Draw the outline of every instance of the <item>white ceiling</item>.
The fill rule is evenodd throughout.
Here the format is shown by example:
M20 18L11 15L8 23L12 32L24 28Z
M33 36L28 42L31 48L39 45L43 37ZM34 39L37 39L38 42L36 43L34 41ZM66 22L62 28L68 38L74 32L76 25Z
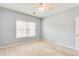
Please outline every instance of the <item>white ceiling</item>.
M31 3L0 3L0 7L2 7L6 8L20 12L30 15L38 17L45 17L49 15L57 13L71 8L75 7L79 5L78 3L48 3L51 8L51 10L46 11L43 13L44 12L39 12L35 14L33 14L33 13L35 9L33 8L33 4Z

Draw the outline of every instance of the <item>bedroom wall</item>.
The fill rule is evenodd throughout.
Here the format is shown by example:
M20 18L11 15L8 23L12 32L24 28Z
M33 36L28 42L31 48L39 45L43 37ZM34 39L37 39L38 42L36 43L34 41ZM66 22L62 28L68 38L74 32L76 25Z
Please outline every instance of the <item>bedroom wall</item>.
M26 42L30 41L34 39L38 40L39 39L41 38L41 20L40 19L35 17L29 16L28 15L17 12L9 10L4 8L0 8L0 46L5 46L5 45L14 43L19 42L25 41ZM16 19L25 20L25 21L34 22L36 23L36 36L35 37L31 37L27 38L16 39Z
M53 14L43 19L42 25L43 39L47 39L46 40L51 42L55 42L68 47L75 48L75 17L78 16L79 16L79 7L77 7L67 10L64 11L59 13Z

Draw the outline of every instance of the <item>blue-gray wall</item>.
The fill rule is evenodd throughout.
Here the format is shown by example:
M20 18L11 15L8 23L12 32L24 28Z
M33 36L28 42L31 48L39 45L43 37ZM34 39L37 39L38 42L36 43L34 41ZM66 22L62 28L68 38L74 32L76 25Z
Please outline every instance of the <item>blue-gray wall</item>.
M70 47L75 48L75 17L78 16L79 16L79 7L77 7L67 10L64 11L56 14L54 16L53 14L43 19L42 25L43 39L45 39L49 41L60 43L65 46L66 46Z
M0 46L4 46L11 43L12 44L13 43L25 41L28 42L26 41L30 41L34 39L40 39L41 37L41 20L38 18L30 16L20 13L6 9L2 8L0 8ZM16 39L16 19L25 20L26 21L35 22L36 24L36 36L35 37L25 38L20 39Z

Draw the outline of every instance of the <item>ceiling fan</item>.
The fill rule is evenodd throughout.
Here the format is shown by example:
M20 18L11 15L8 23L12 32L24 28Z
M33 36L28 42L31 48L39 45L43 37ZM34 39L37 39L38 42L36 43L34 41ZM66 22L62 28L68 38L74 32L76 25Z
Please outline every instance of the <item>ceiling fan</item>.
M48 11L52 8L51 7L49 4L45 3L33 3L33 8L35 8L35 11L32 13L35 14L38 12L43 12Z

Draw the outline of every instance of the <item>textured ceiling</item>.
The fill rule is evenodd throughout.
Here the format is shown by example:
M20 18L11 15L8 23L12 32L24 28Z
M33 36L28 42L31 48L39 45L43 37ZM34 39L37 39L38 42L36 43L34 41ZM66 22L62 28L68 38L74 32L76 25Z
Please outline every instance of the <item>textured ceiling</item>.
M78 3L48 3L49 7L50 5L50 10L43 12L38 12L35 14L32 13L35 11L35 8L34 8L32 3L0 3L0 7L8 8L9 9L17 11L23 13L34 16L39 17L45 17L50 15L53 14L64 11L65 10L75 7L79 5Z

